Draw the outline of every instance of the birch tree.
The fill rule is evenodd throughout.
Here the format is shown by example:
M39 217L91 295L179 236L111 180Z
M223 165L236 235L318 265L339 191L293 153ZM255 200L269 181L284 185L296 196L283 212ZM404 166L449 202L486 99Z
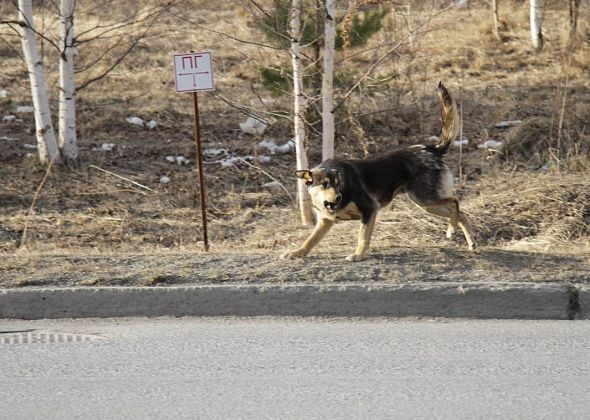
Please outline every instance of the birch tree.
M335 0L325 0L325 7L326 13L324 33L324 48L323 67L322 90L322 160L326 160L334 157L334 144L335 130L333 108L333 101L334 89L333 85L335 41L336 34L335 23Z
M60 153L56 140L52 122L42 63L38 53L33 22L33 13L32 0L18 0L18 14L23 52L26 63L30 81L33 104L36 129L37 146L39 158L42 163L51 162L58 162L60 159Z
M493 31L494 35L497 39L501 41L503 39L502 38L500 34L500 25L498 11L498 1L500 0L491 0L491 3L490 3L492 11L493 23Z
M578 37L577 32L579 12L580 4L581 0L569 0L569 12L570 30L568 42L568 49L571 51L575 50L577 46Z
M539 9L538 0L530 0L530 24L532 44L535 52L539 52L543 47L543 41L539 16Z
M78 156L76 136L75 86L74 81L74 51L73 44L74 24L73 26L74 16L75 0L61 0L60 5L61 32L60 39L63 50L60 55L59 70L59 121L59 146L63 154L67 159L76 160Z
M293 71L294 117L294 132L296 152L296 166L297 170L307 170L309 167L305 142L305 124L304 120L305 104L305 98L303 92L303 83L301 57L301 47L300 43L301 31L301 0L292 0L290 25L291 45L291 58ZM304 225L308 225L313 223L313 216L310 197L303 179L297 178L297 194L301 220Z
M95 25L88 27L75 37L74 32L74 12L76 8L76 0L56 0L49 2L48 10L56 8L60 20L59 33L35 30L33 23L33 0L14 0L18 15L17 20L0 17L0 25L5 25L19 34L31 83L32 98L34 107L39 158L42 163L49 159L56 163L60 162L63 155L70 160L76 160L78 156L77 147L75 98L77 92L107 77L133 50L141 41L147 38L161 16L172 8L180 4L185 0L172 0L163 5L134 6L131 13L123 15L121 19L111 22L101 17ZM36 37L40 37L55 49L59 55L59 136L57 141L53 127L42 63L37 48ZM105 9L112 6L111 2L97 2L89 9L92 13L106 15ZM75 85L75 74L82 75L82 81ZM74 52L77 48L84 52L78 56L74 57ZM74 58L78 62L74 67Z

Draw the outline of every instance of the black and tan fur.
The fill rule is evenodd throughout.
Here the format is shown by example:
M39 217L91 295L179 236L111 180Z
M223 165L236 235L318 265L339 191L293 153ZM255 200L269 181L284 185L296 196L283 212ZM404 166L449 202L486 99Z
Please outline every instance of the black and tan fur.
M467 218L460 210L458 200L453 194L453 176L443 161L443 157L450 147L459 131L460 119L455 102L444 85L439 82L438 91L442 121L442 128L438 143L434 145L418 145L387 152L376 157L360 160L329 159L311 170L296 171L297 176L307 184L316 216L316 226L305 242L297 249L283 253L282 258L302 257L308 254L321 240L337 220L361 220L357 249L345 259L351 261L360 261L366 257L378 210L386 205L396 196L401 193L406 193L414 203L427 212L449 219L449 226L446 237L451 237L457 227L461 228L471 251L476 247Z

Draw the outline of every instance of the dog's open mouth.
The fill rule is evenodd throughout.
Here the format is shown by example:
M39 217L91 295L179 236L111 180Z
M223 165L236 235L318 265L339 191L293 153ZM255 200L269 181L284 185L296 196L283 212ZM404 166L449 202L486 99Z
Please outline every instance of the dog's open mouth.
M338 203L328 202L329 201L324 201L324 206L328 211L328 212L332 213L336 211L338 206Z

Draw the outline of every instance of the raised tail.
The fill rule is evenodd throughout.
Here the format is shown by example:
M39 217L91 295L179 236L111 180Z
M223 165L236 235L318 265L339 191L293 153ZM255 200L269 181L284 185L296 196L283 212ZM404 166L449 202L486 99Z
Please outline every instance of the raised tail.
M440 81L437 87L437 89L440 105L442 123L442 127L438 142L435 146L435 149L441 154L445 154L448 150L459 133L460 127L460 118L455 101L454 101L446 87Z

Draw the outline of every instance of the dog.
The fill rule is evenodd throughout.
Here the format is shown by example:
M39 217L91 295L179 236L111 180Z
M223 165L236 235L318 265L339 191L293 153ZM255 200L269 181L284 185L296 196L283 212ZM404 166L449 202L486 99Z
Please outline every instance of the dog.
M453 194L453 176L442 159L459 133L460 119L456 104L445 86L440 81L437 87L443 127L436 145L417 145L386 152L376 157L359 160L329 159L310 170L297 170L296 176L304 180L309 192L316 217L316 224L311 234L299 248L285 252L280 257L286 259L306 256L323 238L337 220L360 220L361 224L358 236L358 244L356 250L345 259L349 261L362 261L367 254L378 211L389 203L399 194L406 193L413 202L428 213L449 219L447 234L449 239L459 226L466 239L469 250L474 250L476 246L468 219L460 209L458 200Z

